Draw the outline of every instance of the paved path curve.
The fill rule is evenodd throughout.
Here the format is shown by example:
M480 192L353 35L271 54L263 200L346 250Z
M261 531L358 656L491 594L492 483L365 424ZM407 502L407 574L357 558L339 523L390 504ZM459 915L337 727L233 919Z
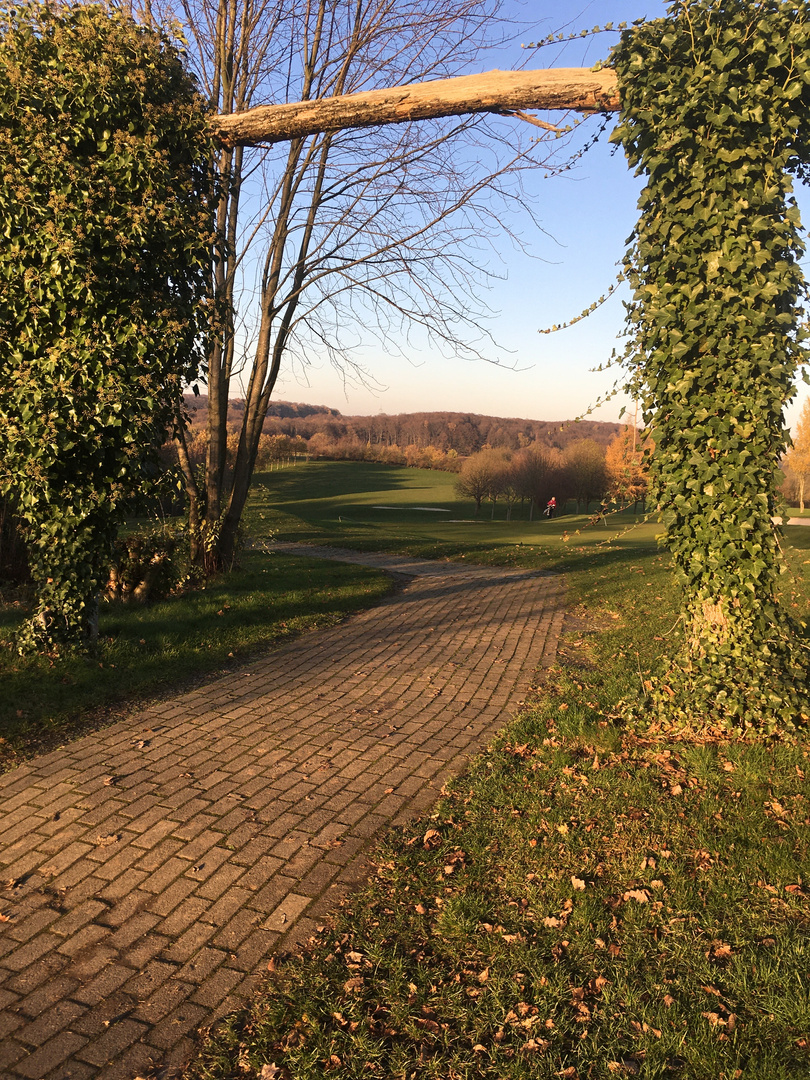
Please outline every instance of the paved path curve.
M232 1008L258 984L269 954L307 935L365 873L364 853L384 827L430 807L444 779L491 738L529 689L535 668L552 661L563 616L561 579L536 573L279 545L282 549L367 564L408 576L405 586L378 605L327 631L308 635L225 677L147 709L0 776L0 913L7 917L0 924L0 1076L9 1080L127 1080L189 1057L196 1030Z

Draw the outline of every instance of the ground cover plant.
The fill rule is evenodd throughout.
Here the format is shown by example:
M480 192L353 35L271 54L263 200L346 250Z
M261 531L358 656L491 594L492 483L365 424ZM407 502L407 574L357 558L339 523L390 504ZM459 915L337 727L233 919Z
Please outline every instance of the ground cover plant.
M643 693L679 616L668 560L650 536L627 534L620 545L599 546L585 533L562 542L563 522L557 522L557 543L511 545L510 560L528 566L568 565L570 616L557 664L527 707L424 819L390 833L378 850L375 877L299 956L278 957L265 989L247 1009L217 1026L186 1074L187 1080L232 1080L237 1077L477 1080L643 1076L717 1080L795 1080L810 1072L810 803L807 784L810 754L805 743L760 743L703 737L679 742L649 724L627 727L621 702ZM801 620L809 608L810 531L791 527L784 545L790 570L780 581L780 601ZM506 542L497 533L488 556L505 562ZM425 534L407 545L436 543ZM347 489L341 497L347 505L358 493ZM310 535L322 535L313 513Z
M391 587L390 580L378 572L364 568L255 551L243 554L238 570L210 579L204 588L145 607L102 604L98 649L94 656L19 656L11 640L28 612L29 602L20 592L0 591L0 678L4 691L0 703L0 768L62 742L93 725L111 720L123 702L131 703L148 695L170 692L201 677L226 672L267 646L278 645L305 631L325 627L382 597Z

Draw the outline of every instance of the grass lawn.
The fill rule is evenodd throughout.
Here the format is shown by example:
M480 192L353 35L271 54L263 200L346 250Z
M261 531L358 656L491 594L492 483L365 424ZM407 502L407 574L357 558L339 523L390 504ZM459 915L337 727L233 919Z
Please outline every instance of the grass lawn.
M528 546L536 564L548 562L562 569L576 565L584 552L601 547L609 540L617 550L655 549L656 524L638 524L634 513L610 515L606 523L590 527L588 514L570 514L553 519L528 520L528 507L514 506L511 521L506 520L506 507L497 503L493 520L491 503L484 504L476 519L473 501L460 499L454 493L455 474L358 462L312 462L256 476L251 505L252 529L260 536L264 528L280 539L345 546L358 550L387 550L427 557L463 557L481 562L522 563Z
M467 526L422 520L413 505L430 505L430 474L395 469L396 487L386 489L384 467L340 466L316 466L267 478L274 488L256 500L257 513L286 536L469 558L568 569L571 620L555 667L528 705L425 819L389 834L379 849L377 874L303 954L280 959L250 1008L218 1026L185 1076L190 1080L254 1077L413 1080L545 1080L638 1076L698 1080L795 1080L810 1075L810 754L807 746L658 741L622 727L620 700L632 696L671 640L677 609L665 556L657 552L649 525L601 547L597 528L562 542L561 531L577 522ZM793 527L785 534L792 573L785 576L785 602L806 614L810 530ZM374 505L400 505L386 525ZM379 486L365 494L355 486L371 476ZM294 508L298 483L308 500ZM440 475L432 490L451 493Z
M348 614L374 602L391 588L386 575L364 568L255 551L245 554L238 572L210 581L204 589L145 607L103 605L100 621L100 653L96 658L74 657L54 662L43 657L19 658L10 646L10 637L26 612L25 602L8 598L0 606L0 768L7 767L40 750L47 749L114 717L121 704L172 691L208 675L224 673L261 649L281 643L307 630L332 625Z

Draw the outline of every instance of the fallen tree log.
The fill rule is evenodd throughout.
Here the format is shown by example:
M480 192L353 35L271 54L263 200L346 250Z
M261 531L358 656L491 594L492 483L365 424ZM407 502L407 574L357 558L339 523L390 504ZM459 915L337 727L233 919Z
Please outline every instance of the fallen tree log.
M557 68L528 71L496 71L347 95L290 103L258 106L243 112L212 117L210 124L215 136L226 146L270 144L321 133L436 118L480 113L513 114L525 109L601 112L619 110L620 102L616 76L612 69Z

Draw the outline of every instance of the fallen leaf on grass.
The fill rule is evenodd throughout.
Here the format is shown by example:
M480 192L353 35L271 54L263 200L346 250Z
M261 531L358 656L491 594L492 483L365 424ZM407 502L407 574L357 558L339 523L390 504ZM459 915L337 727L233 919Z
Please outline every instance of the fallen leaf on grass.
M282 1075L282 1071L279 1067L272 1063L263 1065L258 1075L260 1080L275 1080Z
M532 1038L523 1044L522 1050L530 1052L538 1052L547 1050L551 1045L548 1040Z
M423 837L423 846L427 849L436 848L441 842L441 835L436 829L428 829Z
M423 1030L429 1031L434 1034L439 1032L440 1028L438 1023L432 1019L419 1017L414 1020L415 1025Z
M729 1031L733 1031L735 1026L736 1015L732 1013L725 1018L716 1012L702 1012L701 1015L708 1020L712 1027L720 1027L725 1028Z
M661 1030L651 1027L645 1022L631 1021L631 1027L639 1033L646 1034L652 1033L656 1038L660 1038L662 1034Z
M344 991L347 993L357 993L364 987L364 978L359 975L348 980L344 984Z
M584 891L586 887L586 881L575 876L571 877L572 886L575 891Z
M724 942L718 940L713 942L710 950L706 954L707 958L719 961L724 961L730 959L734 954L732 948Z
M649 892L645 889L635 889L633 890L627 890L623 895L623 900L627 901L631 899L639 903L647 903L650 898Z

